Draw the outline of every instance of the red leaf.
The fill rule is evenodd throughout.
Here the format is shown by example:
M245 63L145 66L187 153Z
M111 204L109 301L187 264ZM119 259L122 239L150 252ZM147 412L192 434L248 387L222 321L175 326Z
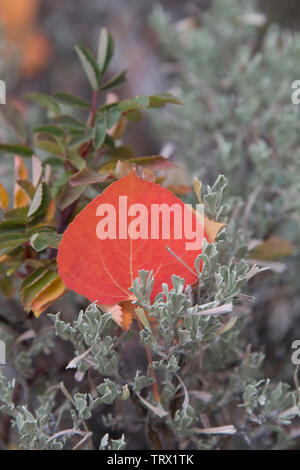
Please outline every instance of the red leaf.
M183 236L179 239L175 239L174 234L173 220L171 216L171 236L166 239L162 239L162 224L160 223L159 239L148 238L134 240L128 236L124 239L120 239L117 228L116 239L110 239L100 240L96 234L96 228L101 218L96 215L97 208L102 204L112 204L116 209L116 227L119 228L119 196L127 196L127 202L128 208L133 204L139 203L144 205L151 215L151 204L167 204L170 208L174 203L180 206L183 216L175 221L184 227L184 204L176 196L166 189L155 183L143 180L137 177L135 171L112 184L83 209L65 231L59 249L57 258L59 273L66 286L89 299L103 305L114 305L125 300L133 300L133 296L128 290L137 276L139 270L153 270L155 280L152 299L160 292L162 283L170 284L170 279L172 274L183 277L187 284L193 285L197 279L196 275L177 259L167 250L167 246L193 270L195 258L200 252L199 246L202 246L203 236L199 236L200 241L197 249L187 250L185 245L191 241L186 238L183 230ZM193 231L196 227L199 234L203 233L200 221L192 211ZM137 216L128 216L128 221L125 225L126 233L129 225ZM151 234L151 217L148 216L148 233ZM123 210L121 217L124 224L125 212Z

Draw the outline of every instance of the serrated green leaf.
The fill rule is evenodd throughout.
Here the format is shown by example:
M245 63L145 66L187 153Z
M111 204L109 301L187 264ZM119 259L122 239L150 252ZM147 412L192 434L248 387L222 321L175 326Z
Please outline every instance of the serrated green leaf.
M38 252L42 251L47 248L49 247L53 248L58 249L59 244L62 236L52 231L51 232L49 231L50 232L45 232L35 233L35 234L31 236L30 241L31 246Z
M18 247L19 247L28 241L28 237L23 233L8 233L10 234L1 235L0 238L0 255L6 254L10 252L12 250Z
M33 184L26 180L17 180L18 185L19 185L28 196L31 200L33 197L35 192L35 188L33 185Z
M107 68L114 53L114 40L112 36L106 28L102 28L100 32L99 46L98 51L98 55L97 62L102 76L104 74Z
M4 219L6 220L15 219L19 219L23 220L26 225L26 218L28 210L28 207L22 207L20 208L15 208L7 210L4 215Z
M27 216L30 217L34 216L35 218L39 216L44 212L45 212L50 202L51 198L50 190L47 184L43 182L39 184L36 190L30 206L28 212Z
M18 246L28 240L28 237L24 234L26 233L10 233L8 234L4 234L0 235L0 248L5 248L11 246Z
M27 223L28 222L26 218L20 218L22 217L18 218L14 218L0 222L0 235L4 233L15 232L23 231Z

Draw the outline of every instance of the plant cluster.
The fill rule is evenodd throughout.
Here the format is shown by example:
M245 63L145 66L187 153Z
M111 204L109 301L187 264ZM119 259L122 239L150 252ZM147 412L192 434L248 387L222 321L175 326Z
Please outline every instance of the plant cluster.
M297 434L293 424L299 416L299 388L296 369L294 385L264 377L263 369L264 354L251 348L252 308L253 298L246 289L253 276L266 276L248 255L252 236L248 224L257 236L265 237L266 217L278 209L281 215L295 195L295 153L290 151L297 138L294 120L288 115L277 123L285 140L280 140L276 165L282 164L279 152L286 151L291 171L286 176L278 173L278 167L265 168L264 164L272 146L263 131L257 130L253 113L268 127L274 116L253 85L265 87L265 77L257 53L249 58L248 38L256 38L255 31L236 1L229 0L226 10L218 0L206 17L205 27L175 33L160 9L155 18L170 53L184 62L186 68L180 76L185 106L168 118L179 134L183 152L195 171L214 183L203 188L198 178L194 179L195 194L209 220L225 225L212 242L205 240L192 268L198 281L188 286L183 278L174 275L163 283L159 292L152 301L153 272L141 269L132 284L134 321L127 330L119 328L110 310L93 303L77 315L67 319L64 312L17 324L1 321L0 338L6 343L8 363L0 375L1 447L15 445L23 449L110 449L114 450L144 448L161 449L279 449L295 445ZM128 121L140 119L142 109L180 103L171 93L121 101L106 92L124 82L125 71L106 81L104 75L114 51L113 37L104 29L101 33L97 60L84 46L77 46L76 50L93 91L92 104L63 92L46 95L32 93L26 97L47 109L47 122L30 130L17 109L10 106L4 109L4 118L15 141L0 145L0 151L15 154L16 177L13 208L9 208L9 197L4 187L0 186L0 198L4 216L0 224L1 285L2 293L11 299L17 285L25 310L38 316L67 291L57 271L56 257L62 234L74 218L95 195L134 168L143 179L164 183L165 172L173 165L163 156L138 157L120 140ZM216 47L216 41L227 42L234 67L230 68L227 56ZM237 95L244 81L249 80L250 104ZM241 162L256 166L259 183L253 173L242 176ZM204 149L210 154L210 163L201 165L194 157L204 154ZM32 175L30 179L23 158L32 157ZM270 45L279 34L273 29L264 40ZM242 26L232 35L232 23L237 16ZM242 197L247 199L245 217L240 217ZM286 183L290 191L272 191ZM271 58L275 56L274 43L268 50ZM258 203L258 193L264 193L265 198ZM238 177L244 177L243 184L237 186ZM231 53L234 45L238 50L237 56ZM215 169L229 176L215 175ZM221 93L208 91L215 86ZM256 250L265 250L257 242ZM286 180L279 184L277 176ZM294 126L292 132L286 121Z

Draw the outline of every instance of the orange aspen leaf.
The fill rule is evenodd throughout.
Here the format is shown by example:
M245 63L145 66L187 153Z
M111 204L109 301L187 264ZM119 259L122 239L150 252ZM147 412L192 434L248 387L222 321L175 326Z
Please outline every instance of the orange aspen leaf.
M9 202L9 196L8 194L1 183L0 184L0 207L4 210L6 210L8 208Z
M26 206L28 204L29 200L28 196L26 194L21 188L17 182L15 182L14 193L14 208L18 208ZM27 180L28 176L28 172L22 158L18 156L15 156L15 181L20 180Z
M54 302L64 295L66 291L66 287L60 278L56 277L41 291L38 294L33 300L31 305L31 309L36 317L38 318L46 308L47 308Z
M167 283L170 287L172 274L185 278L187 284L193 285L197 280L197 276L193 269L195 258L200 252L205 234L199 217L171 192L157 184L140 179L133 170L130 174L122 178L108 187L102 194L98 196L80 212L64 233L59 249L57 258L59 274L67 287L101 305L111 306L127 301L131 302L134 298L129 289L138 275L139 270L153 270L155 280L152 295L152 300L160 292L162 283ZM117 207L120 202L120 197L126 197L128 208L138 204L143 205L150 215L153 204L161 206L163 204L170 208L175 204L181 211L176 223L184 227L184 210L190 211L190 216L195 230L199 236L197 246L193 249L187 249L187 243L191 241L182 230L182 237L175 236L175 225L167 237L162 235L162 224L160 224L159 231L157 238L151 236L135 239L125 235L133 221L130 215L127 220L121 207ZM97 211L105 204L109 204L115 207L116 226L123 232L114 238L98 239L96 231L100 220ZM115 306L114 313L117 323L128 322L129 314L124 320L119 308ZM151 216L147 220L147 232L151 234ZM173 256L168 248L178 255L182 261Z

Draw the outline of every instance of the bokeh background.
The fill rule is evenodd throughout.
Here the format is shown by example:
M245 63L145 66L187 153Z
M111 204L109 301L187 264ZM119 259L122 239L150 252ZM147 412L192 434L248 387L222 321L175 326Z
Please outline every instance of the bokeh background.
M32 91L46 93L63 90L90 100L91 92L84 73L78 65L78 60L73 44L84 44L94 51L98 42L99 30L103 26L109 29L115 40L116 48L110 71L112 75L123 69L128 69L127 82L118 92L121 98L175 91L173 76L177 66L163 52L160 40L151 20L155 3L151 0L0 0L0 79L5 80L7 87L7 100L16 104L26 113L29 105L21 99L23 94ZM300 339L299 297L293 276L297 276L299 258L290 262L288 274L280 280L270 277L264 284L255 286L257 299L254 309L255 326L250 325L248 333L254 348L263 349L267 356L266 371L270 376L291 381L293 369L290 363L290 345L298 331ZM165 137L149 113L140 124L131 124L125 138L125 143L131 145L139 156L160 154L166 143L173 145L169 134ZM265 16L267 24L279 24L287 34L298 34L300 27L300 2L296 0L261 0L257 6ZM178 28L185 27L189 18L195 18L199 25L202 12L210 9L214 0L196 0L192 1L166 0L159 2ZM8 314L11 321L20 322L24 313L16 300L9 301L0 300L0 314L2 321ZM0 179L8 189L11 185L13 174L11 159L3 158L0 162ZM63 310L65 319L74 315L74 305L69 303L69 293L54 310ZM183 182L187 184L191 175L186 167ZM79 308L83 301L75 297ZM39 118L33 114L29 118L34 121ZM184 166L184 156L178 156ZM220 169L214 168L212 173L218 173ZM4 138L0 127L0 140Z

